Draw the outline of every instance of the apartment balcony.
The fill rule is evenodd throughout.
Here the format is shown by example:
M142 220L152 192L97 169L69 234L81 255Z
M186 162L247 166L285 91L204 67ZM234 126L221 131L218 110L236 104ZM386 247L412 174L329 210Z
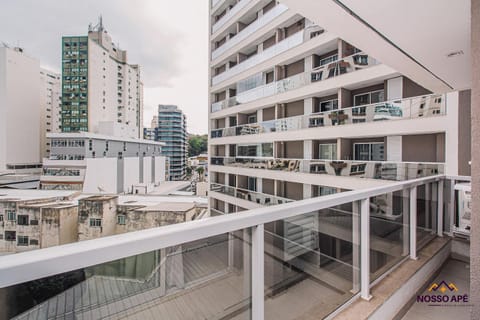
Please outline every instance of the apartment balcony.
M250 190L220 184L216 183L210 183L210 190L216 192L233 197L249 201L265 206L277 205L285 203L293 202L294 200L289 199L264 193L257 192Z
M300 73L284 79L257 87L250 90L239 93L236 96L226 100L212 104L211 112L213 113L230 107L254 101L263 98L286 92L306 86L316 82L323 81L349 73L367 68L380 63L372 57L364 53L356 53L356 54L346 57L306 72ZM216 77L221 76L257 56L255 56ZM287 39L292 38L304 32L302 31ZM292 39L293 44L296 39Z
M229 11L212 26L212 34L215 34L221 27L225 25L238 13L244 8L251 2L254 0L241 0L235 4Z
M354 177L368 179L377 179L395 181L402 181L441 174L445 172L445 163L405 162L375 161L342 160L298 159L247 157L211 157L211 165L239 168L261 169L294 173L299 172L313 174L319 174L335 176Z
M384 302L384 296L376 290L386 276L407 265L420 269L422 265L442 265L442 260L426 258L438 244L447 242L444 232L451 233L450 225L443 223L443 209L453 210L453 196L449 196L455 180L469 180L459 177L439 176L393 183L387 186L341 193L190 222L183 223L0 257L1 317L17 319L101 318L227 319L269 319L324 318L363 299L365 304ZM428 279L428 274L419 281L417 271L411 292L412 296ZM405 279L405 287L412 279Z
M238 64L230 68L224 72L212 78L212 87L240 73L274 57L280 54L301 44L305 42L305 30L302 30L270 47L263 51L258 53Z
M293 117L291 117L232 127L211 130L211 138L216 138L267 133L278 132L293 131L312 128L356 124L361 124L382 121L405 120L441 116L446 115L446 99L445 95L428 95L417 97L383 102L328 111Z
M273 20L289 9L284 4L279 4L262 16L243 29L243 30L227 41L221 46L212 52L211 61L217 58L224 53L229 49L238 44L242 41L246 39L255 32L267 25Z

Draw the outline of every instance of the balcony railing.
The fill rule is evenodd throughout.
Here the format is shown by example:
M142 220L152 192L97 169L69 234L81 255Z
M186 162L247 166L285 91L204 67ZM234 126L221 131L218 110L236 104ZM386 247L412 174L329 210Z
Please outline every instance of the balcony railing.
M287 78L251 89L240 93L230 99L215 103L212 107L212 113L240 104L248 103L253 101L299 88L312 83L325 80L366 68L379 64L378 61L364 53L358 53L316 68L310 71L297 74ZM233 69L233 68L221 74L218 77ZM248 61L254 57L247 60Z
M446 95L428 95L418 97L399 100L395 100L329 111L279 119L250 124L241 125L227 128L215 129L211 131L211 138L215 138L275 132L291 131L312 128L364 123L383 121L401 120L439 116L446 115Z
M212 78L212 86L214 86L225 80L234 76L248 69L253 67L258 64L267 60L303 43L304 41L304 36L305 32L302 30L270 47L263 51L258 53L218 75Z
M258 204L267 206L283 204L284 203L293 202L294 200L289 199L282 197L267 194L253 191L245 189L214 183L210 183L210 190L216 192L220 193L241 199L257 203Z
M344 304L358 298L370 299L370 286L408 258L416 259L418 250L438 235L444 234L443 209L448 208L447 218L453 211L454 196L450 196L455 181L441 175L390 184L386 186L341 193L190 222L183 223L0 257L0 286L3 298L0 302L0 314L1 318L30 319L89 318L158 317L172 319L226 319L230 318L261 319L267 318L284 319L278 310L288 310L288 316L323 318ZM323 246L322 243L336 244L341 247Z
M261 28L265 26L274 19L279 16L283 13L289 9L283 4L279 4L262 16L250 24L232 38L227 41L221 46L212 52L212 60L217 58L226 51L239 43Z
M260 169L291 172L296 172L331 175L336 176L349 176L361 178L401 181L436 175L444 173L444 163L408 162L374 161L343 160L301 159L269 158L227 157L211 157L211 165L215 165L242 168Z
M253 0L241 0L238 2L221 18L212 26L212 35L216 32L223 26L234 16L249 4Z

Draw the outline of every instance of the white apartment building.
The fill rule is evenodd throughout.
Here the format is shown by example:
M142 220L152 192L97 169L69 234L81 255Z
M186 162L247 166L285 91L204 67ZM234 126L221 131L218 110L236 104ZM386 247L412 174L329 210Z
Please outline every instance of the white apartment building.
M113 194L134 192L136 186L141 185L150 188L166 180L166 170L165 157L161 155L163 143L148 140L125 138L101 135L88 132L79 132L77 133L52 133L47 135L51 145L50 157L43 160L43 170L40 180L40 188L46 190L77 190L86 193L106 193Z
M56 133L61 132L61 75L50 71L41 67L40 72L40 86L41 120L40 125L41 129L41 133L40 137L41 141L40 149L41 155L41 159L49 157L50 149L50 142L46 139L46 134L51 133Z
M49 152L49 146L45 136L48 132L60 132L60 117L61 109L60 98L61 94L60 87L60 75L54 72L41 67L38 59L30 57L19 47L10 48L5 45L0 48L0 171L24 169L31 171L39 168L43 157L47 157Z
M443 173L469 175L470 142L459 134L459 127L469 123L469 91L435 94L365 51L340 38L323 25L321 19L311 20L277 1L261 0L226 0L213 2L210 11L210 64L209 153L211 161L210 172L210 205L215 213L228 213L343 191L383 185L396 181Z
M89 25L88 36L70 36L62 38L62 132L69 132L86 131L132 138L141 138L143 134L143 84L141 78L140 66L128 63L127 52L117 47L105 29L101 17L99 23L95 26Z
M40 61L24 53L21 48L10 48L3 45L0 49L0 172L10 169L14 169L19 166L38 167L40 163L40 135L41 117L40 98L41 94L40 71Z

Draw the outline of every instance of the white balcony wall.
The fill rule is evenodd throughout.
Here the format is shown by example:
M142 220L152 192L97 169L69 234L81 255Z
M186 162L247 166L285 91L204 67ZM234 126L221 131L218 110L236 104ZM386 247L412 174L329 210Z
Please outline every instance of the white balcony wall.
M255 32L269 23L277 17L289 9L283 4L278 5L261 17L253 22L240 32L216 50L212 52L212 60L217 58L229 49L246 39L250 36Z
M304 42L304 31L302 30L271 47L255 55L239 64L212 78L212 86L214 86L229 78L234 76L248 69L253 67L258 64L299 45Z
M223 26L234 16L248 4L254 0L242 0L239 2L229 11L219 20L212 26L212 35L216 32Z

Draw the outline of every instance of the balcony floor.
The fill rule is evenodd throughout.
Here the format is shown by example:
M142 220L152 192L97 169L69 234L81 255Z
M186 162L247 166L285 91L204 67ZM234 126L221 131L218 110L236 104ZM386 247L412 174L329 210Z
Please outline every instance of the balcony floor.
M401 320L446 320L455 319L459 320L464 319L470 319L470 308L460 303L454 306L432 306L426 303L417 303L416 300ZM458 260L449 259L441 269L439 274L433 282L438 283L442 281L452 282L457 286L459 294L470 294L469 268L469 264ZM428 288L421 293L424 295L429 294Z

